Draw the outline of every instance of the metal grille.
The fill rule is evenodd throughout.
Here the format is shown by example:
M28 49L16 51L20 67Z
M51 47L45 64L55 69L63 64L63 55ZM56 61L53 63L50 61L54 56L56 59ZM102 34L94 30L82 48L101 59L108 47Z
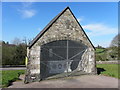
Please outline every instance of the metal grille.
M45 44L41 46L41 55L40 59L41 61L40 66L41 78L45 78L50 76L55 75L57 74L66 72L68 75L68 72L71 73L77 69L79 62L80 64L82 54L84 53L87 47L83 44L79 42L75 41L67 40L58 40L60 41L55 41Z

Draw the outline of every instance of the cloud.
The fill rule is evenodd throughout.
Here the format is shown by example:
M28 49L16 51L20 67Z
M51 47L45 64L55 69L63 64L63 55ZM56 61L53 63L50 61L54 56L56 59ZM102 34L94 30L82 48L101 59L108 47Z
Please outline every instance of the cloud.
M31 9L29 10L25 9L23 10L19 10L19 11L21 14L23 18L29 18L33 17L36 13L36 11Z
M111 36L114 35L118 34L118 28L117 27L113 27L109 25L104 24L106 23L102 23L96 22L98 23L93 23L83 24L82 26L84 30L85 30L87 34L91 39L92 40L94 41L94 46L98 46L98 44L101 46L105 47L109 47L110 44L113 37ZM77 19L81 24L81 20L83 23L83 18L77 18ZM85 21L85 18L84 19Z
M111 41L107 41L103 40L105 41L99 41L96 43L94 43L94 46L97 47L98 45L102 46L106 48L110 46Z
M105 42L101 42L100 45L105 47L105 48L110 46L111 41L103 41Z
M104 24L98 23L94 24L91 24L83 25L83 28L87 31L87 30L90 31L86 33L88 33L88 35L93 36L100 36L104 35L117 34L118 31L117 28L111 27Z
M22 2L21 4L21 8L18 9L18 11L22 17L23 18L31 18L36 15L37 11L35 9L31 9L32 7L33 2Z

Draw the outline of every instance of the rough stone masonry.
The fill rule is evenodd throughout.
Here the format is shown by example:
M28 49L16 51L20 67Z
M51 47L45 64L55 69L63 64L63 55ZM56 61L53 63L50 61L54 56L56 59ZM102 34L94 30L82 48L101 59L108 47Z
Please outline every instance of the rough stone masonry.
M95 49L93 45L86 34L81 26L72 12L69 7L67 7L52 20L36 37L32 40L27 49L28 64L27 67L25 78L25 83L27 83L35 81L39 81L44 78L49 77L47 76L52 75L60 73L76 71L82 71L91 74L95 74L96 72L95 51L94 53ZM70 58L70 54L72 58L71 60ZM77 61L77 63L74 62Z

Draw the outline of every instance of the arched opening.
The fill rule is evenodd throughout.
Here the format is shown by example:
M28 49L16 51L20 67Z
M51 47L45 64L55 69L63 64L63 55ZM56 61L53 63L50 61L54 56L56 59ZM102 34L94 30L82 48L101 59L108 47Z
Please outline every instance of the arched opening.
M83 54L87 48L87 46L82 43L77 41L67 40L56 40L58 41L53 41L48 43L41 46L41 49L40 54L41 52L40 59L40 75L42 79L43 79L47 77L61 73L67 72L71 72L77 69L78 66L80 61L81 61L81 58Z

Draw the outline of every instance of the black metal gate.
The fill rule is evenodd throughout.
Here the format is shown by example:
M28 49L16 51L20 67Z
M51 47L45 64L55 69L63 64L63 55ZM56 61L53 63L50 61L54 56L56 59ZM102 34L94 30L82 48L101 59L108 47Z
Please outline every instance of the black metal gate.
M65 73L69 74L67 73L72 72L77 69L79 62L80 64L82 54L84 53L87 47L83 44L80 42L69 40L57 40L59 41L55 41L42 45L41 48L40 65L40 69L41 77L43 79L48 77L51 76L61 73Z

